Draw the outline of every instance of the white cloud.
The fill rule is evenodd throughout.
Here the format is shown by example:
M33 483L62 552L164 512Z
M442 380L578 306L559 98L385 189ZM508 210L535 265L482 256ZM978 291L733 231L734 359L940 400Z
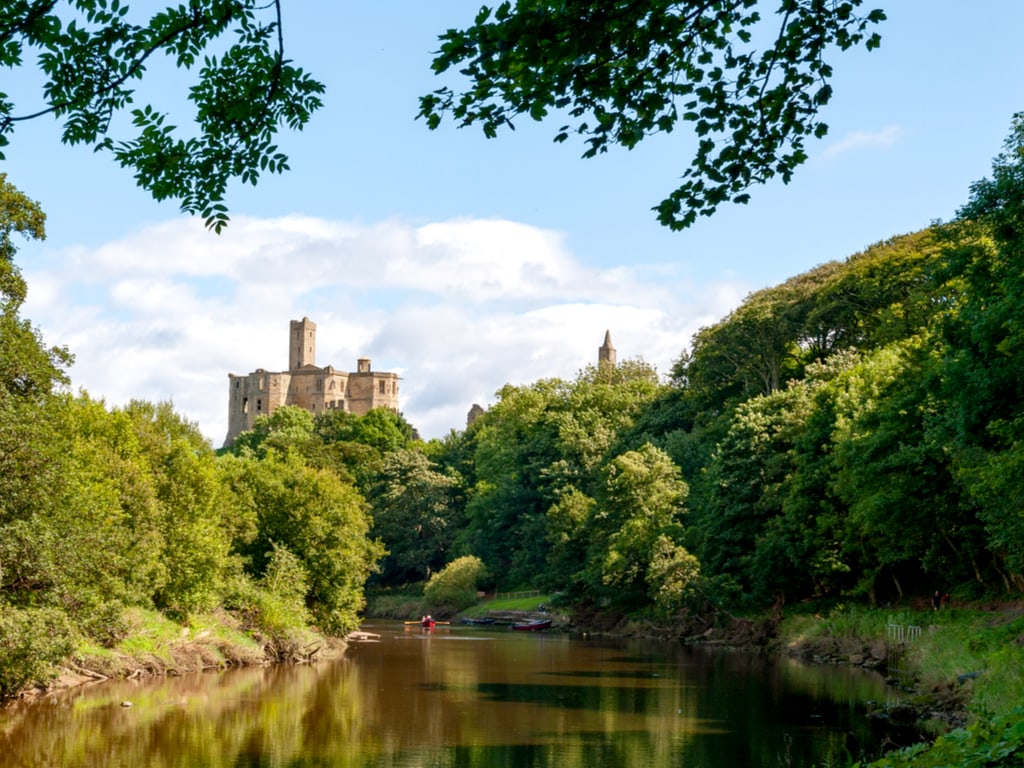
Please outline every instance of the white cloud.
M464 219L415 226L394 220L366 226L301 217L260 220L238 217L224 236L211 235L195 220L177 219L144 229L92 250L81 248L47 252L26 274L31 292L23 314L43 330L47 343L68 345L77 358L71 374L74 385L117 405L134 398L172 401L217 446L226 432L227 374L287 367L288 321L308 316L318 324L317 364L353 369L357 357L371 357L374 369L398 371L402 377L401 407L407 418L428 438L462 428L472 403L488 405L504 383L528 383L544 377L572 377L595 358L608 329L622 359L640 356L666 374L699 325L715 321L736 305L746 289L730 281L699 287L679 279L672 265L637 265L604 270L584 267L565 247L561 234L509 221Z
M833 158L862 149L885 149L894 145L903 137L903 131L899 126L891 125L875 132L859 131L852 132L827 146L821 154L821 158Z

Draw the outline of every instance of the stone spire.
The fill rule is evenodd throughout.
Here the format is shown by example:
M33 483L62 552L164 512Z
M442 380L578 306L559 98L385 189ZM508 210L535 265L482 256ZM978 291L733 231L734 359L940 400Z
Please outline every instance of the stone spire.
M606 333L603 344L598 351L598 362L599 366L605 363L607 363L613 366L616 365L616 351L612 344L610 334L610 330L606 330Z

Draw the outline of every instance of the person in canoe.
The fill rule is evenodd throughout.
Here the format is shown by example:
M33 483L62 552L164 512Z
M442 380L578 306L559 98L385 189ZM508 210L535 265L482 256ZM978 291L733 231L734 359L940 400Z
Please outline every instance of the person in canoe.
M428 629L434 628L435 622L430 614L424 615L421 619L421 627Z

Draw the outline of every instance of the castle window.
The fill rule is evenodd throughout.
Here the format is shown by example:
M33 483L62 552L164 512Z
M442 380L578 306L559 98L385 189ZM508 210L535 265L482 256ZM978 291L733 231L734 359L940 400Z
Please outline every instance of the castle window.
M257 412L261 412L262 408L262 403L261 398L257 400L256 410Z
M248 398L243 398L242 407L242 412L246 415L249 411L249 403Z
M381 394L385 394L386 392L386 382L382 380L382 381L379 382L379 393Z

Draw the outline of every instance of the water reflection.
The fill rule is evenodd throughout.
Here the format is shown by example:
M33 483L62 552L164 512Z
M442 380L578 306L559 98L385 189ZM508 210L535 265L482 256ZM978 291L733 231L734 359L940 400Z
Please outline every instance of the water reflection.
M0 765L21 767L134 766L174 767L387 766L446 768L516 766L587 768L644 765L717 767L815 765L846 750L873 749L879 738L859 712L863 701L885 697L879 678L853 670L820 668L734 653L709 653L656 644L593 642L554 635L538 635L456 627L428 634L384 624L365 627L382 635L379 643L355 645L345 659L334 663L185 676L161 681L108 683L0 711Z

